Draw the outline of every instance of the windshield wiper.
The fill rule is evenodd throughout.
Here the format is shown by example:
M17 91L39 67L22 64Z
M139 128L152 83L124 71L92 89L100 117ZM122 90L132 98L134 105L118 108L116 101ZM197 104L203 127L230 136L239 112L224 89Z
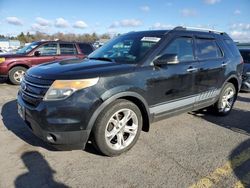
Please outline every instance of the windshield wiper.
M114 59L103 57L91 57L87 59L97 60L100 60L112 62L115 62Z

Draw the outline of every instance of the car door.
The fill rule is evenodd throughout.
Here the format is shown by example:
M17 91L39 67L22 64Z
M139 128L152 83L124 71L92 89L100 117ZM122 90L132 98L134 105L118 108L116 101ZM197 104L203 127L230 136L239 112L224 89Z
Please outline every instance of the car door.
M32 57L31 55L30 61L32 66L48 62L54 61L58 51L57 48L57 43L53 43L55 42L51 43L47 43L39 47L34 51L34 55Z
M197 98L197 102L199 102L203 100L205 100L216 97L219 94L221 86L223 85L224 80L224 76L227 64L227 60L224 56L222 51L217 42L215 38L203 37L196 37L195 41L196 47L195 53L199 61L199 70L195 84L195 87L197 87L199 91L200 96Z
M56 59L59 60L67 59L78 58L78 54L77 49L74 43L72 43L60 42L59 45L59 55L56 56Z
M155 67L154 75L148 84L151 104L150 105L150 111L152 114L159 115L163 114L167 112L191 110L195 100L194 94L196 94L197 90L194 86L195 79L198 69L198 63L195 59L194 54L194 45L192 35L186 35L184 36L175 36L162 52L158 55L169 54L176 54L178 59L178 64L171 64L163 65L159 67Z

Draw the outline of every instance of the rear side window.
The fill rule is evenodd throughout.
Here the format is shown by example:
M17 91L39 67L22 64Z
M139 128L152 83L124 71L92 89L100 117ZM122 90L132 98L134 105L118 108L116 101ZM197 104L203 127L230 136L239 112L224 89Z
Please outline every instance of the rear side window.
M250 64L250 50L248 51L240 51L241 54L243 58L244 62L245 63L246 63Z
M175 39L170 43L170 45L164 50L163 54L176 54L178 59L178 61L190 61L194 60L193 49L193 41L191 37L180 37Z
M60 51L62 55L73 55L77 54L77 52L76 48L74 44L60 43Z
M219 58L223 56L223 55L215 40L213 39L196 39L197 48L196 50L196 54L199 59L210 59Z
M230 50L232 54L232 55L236 56L240 56L240 53L237 46L236 45L233 41L234 40L227 39L223 40L225 41L225 43Z
M81 51L84 55L88 55L93 52L93 49L90 44L79 43L78 45L81 50Z

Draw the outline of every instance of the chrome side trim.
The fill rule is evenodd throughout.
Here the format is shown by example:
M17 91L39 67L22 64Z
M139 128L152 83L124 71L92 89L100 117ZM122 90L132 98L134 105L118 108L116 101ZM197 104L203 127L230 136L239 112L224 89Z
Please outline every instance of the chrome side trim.
M196 102L198 102L208 99L213 98L219 95L220 91L220 89L215 89L213 90L212 90L198 94L196 100Z
M198 94L196 95L183 98L176 101L174 101L162 104L159 104L155 106L149 108L150 113L153 114L157 114L165 112L176 109L182 107L190 105L195 105L193 104L198 103L208 99L211 99L217 97L220 93L220 89L216 89L212 90Z
M178 108L184 106L190 105L194 103L195 103L196 96L194 96L192 97L180 100L174 102L170 102L165 104L160 105L150 108L149 109L151 114L157 114L167 111Z

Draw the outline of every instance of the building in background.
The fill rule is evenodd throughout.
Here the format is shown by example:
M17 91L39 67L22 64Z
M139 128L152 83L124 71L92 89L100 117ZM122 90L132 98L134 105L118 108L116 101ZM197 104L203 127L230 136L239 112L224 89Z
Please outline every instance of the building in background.
M2 49L6 51L10 51L15 50L21 46L21 44L19 40L13 40L2 38L0 38L0 49Z
M96 49L102 46L111 39L98 39L100 40L96 41L93 45L95 49Z
M246 48L250 49L250 43L236 43L236 45L237 45L239 49L246 49Z

